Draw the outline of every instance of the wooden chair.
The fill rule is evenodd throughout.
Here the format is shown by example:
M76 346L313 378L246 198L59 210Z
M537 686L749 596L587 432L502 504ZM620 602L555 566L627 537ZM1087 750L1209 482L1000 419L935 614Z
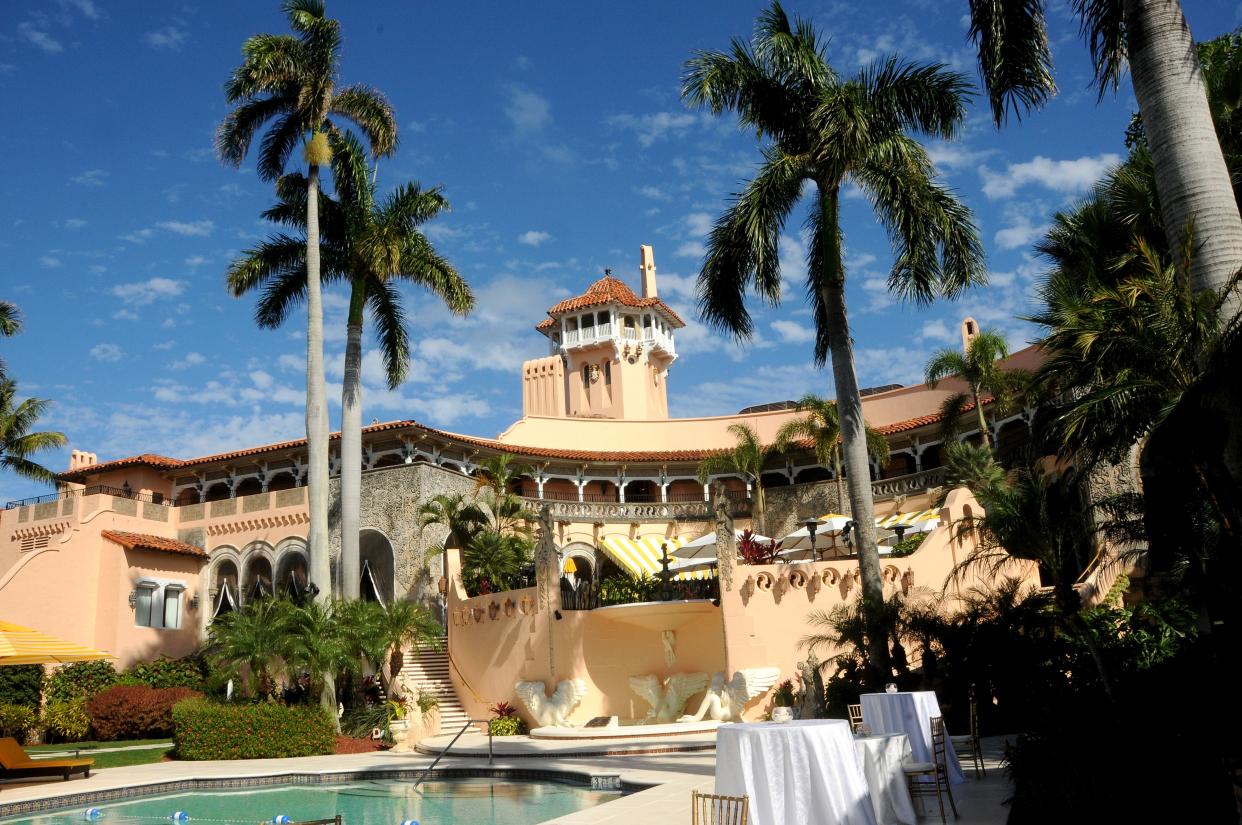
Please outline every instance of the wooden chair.
M852 731L854 733L858 733L860 727L863 723L863 717L861 704L848 704L847 708Z
M0 738L0 778L19 778L45 776L60 776L67 781L73 773L82 773L88 778L94 759L86 759L33 760L13 737Z
M930 721L932 741L933 761L929 763L906 762L903 766L908 782L911 796L936 796L939 806L942 823L946 822L943 797L948 796L955 818L960 817L955 804L949 782L945 731L942 717L933 717Z
M949 739L960 760L964 753L968 753L974 764L974 768L976 779L986 775L979 735L978 718L975 692L972 686L969 695L969 735L950 736Z
M747 796L737 797L705 794L692 790L692 825L747 825L749 800Z

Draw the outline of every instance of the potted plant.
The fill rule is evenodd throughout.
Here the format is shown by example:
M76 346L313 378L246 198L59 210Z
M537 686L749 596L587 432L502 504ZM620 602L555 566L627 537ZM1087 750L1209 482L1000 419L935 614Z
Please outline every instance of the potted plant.
M499 702L489 706L489 711L493 714L493 718L489 721L489 731L492 736L511 736L525 734L527 730L526 722L518 715L516 708L507 702Z

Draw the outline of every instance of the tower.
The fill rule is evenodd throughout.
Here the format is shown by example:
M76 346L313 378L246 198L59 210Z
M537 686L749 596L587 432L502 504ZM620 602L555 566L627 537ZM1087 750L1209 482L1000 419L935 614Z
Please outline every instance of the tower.
M582 294L559 302L548 310L548 317L536 327L549 341L550 355L523 364L524 415L560 417L571 416L647 420L668 419L667 374L676 356L673 331L685 325L678 315L657 296L656 271L651 246L640 246L640 269L641 297L608 270Z

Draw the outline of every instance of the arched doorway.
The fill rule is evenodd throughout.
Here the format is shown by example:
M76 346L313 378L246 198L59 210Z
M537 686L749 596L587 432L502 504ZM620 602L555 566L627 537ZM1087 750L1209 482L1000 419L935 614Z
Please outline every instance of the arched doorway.
M209 620L214 620L220 616L238 609L240 605L238 594L238 584L239 578L237 565L232 558L227 556L219 559L213 566L210 578L211 586L209 591L212 600L210 607Z
M284 550L278 557L274 585L276 593L299 602L307 596L308 576L308 561L305 549L299 542Z
M379 602L386 605L393 601L395 588L395 579L394 552L390 541L383 533L372 529L364 529L360 531L359 544L361 583L360 591L362 598Z
M242 602L247 603L255 599L274 595L272 562L265 553L257 551L251 551L244 559L244 572L241 585Z

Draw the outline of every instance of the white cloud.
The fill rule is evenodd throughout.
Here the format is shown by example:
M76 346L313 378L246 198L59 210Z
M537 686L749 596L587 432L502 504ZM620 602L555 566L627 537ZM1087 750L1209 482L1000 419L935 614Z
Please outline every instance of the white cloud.
M519 235L517 239L519 243L533 247L536 247L552 238L551 234L545 231L537 230L530 230Z
M675 257L701 258L706 255L706 247L701 241L689 241L679 245L674 252Z
M270 374L262 370L254 370L249 375L254 386L261 390L267 390L273 385L274 379Z
M1068 194L1086 191L1103 177L1108 170L1120 163L1121 157L1113 152L1067 160L1053 160L1043 156L1037 156L1030 161L1009 164L1004 172L996 172L983 166L978 170L983 180L983 192L989 199L1010 198L1021 188L1027 185L1036 185L1058 192Z
M112 293L127 304L133 306L143 306L148 305L159 299L169 298L181 295L184 289L184 284L180 281L159 277L154 277L146 281L120 284L113 287Z
M200 220L191 222L171 221L158 222L156 226L179 235L203 237L208 236L214 231L214 222L210 220Z
M1025 215L1018 217L1014 224L997 231L994 236L994 241L1001 249L1008 250L1027 246L1046 232L1048 228L1047 224L1034 225Z
M75 8L86 17L90 19L97 19L101 16L99 11L92 0L61 0L61 5L68 5Z
M666 201L671 199L670 195L662 189L656 186L650 185L635 188L635 192L641 196L655 200Z
M99 169L92 169L75 176L70 177L70 181L77 184L85 186L103 186L109 174L107 171Z
M135 312L129 309L123 308L113 313L112 317L117 320L136 321L140 319L140 316Z
M792 321L782 320L773 320L770 325L783 343L809 343L815 340L816 334L814 330Z
M153 349L160 350L170 350L175 346L176 342L173 340L170 340L162 342L153 345Z
M609 126L623 128L634 132L640 146L646 148L671 134L682 133L694 125L703 122L703 118L699 115L683 112L658 112L649 114L637 115L627 113L610 116L606 122Z
M207 358L200 353L194 351L186 353L184 357L170 364L169 367L175 370L181 370L206 363Z
M732 414L747 406L771 402L796 399L807 393L828 394L832 384L830 373L815 367L809 363L782 365L764 365L742 371L738 375L727 380L715 380L700 383L687 392L679 392L670 398L674 414L679 417Z
M196 255L185 259L184 263L191 268L196 268L208 262L206 258L200 255Z
M892 347L884 348L862 347L855 349L855 363L857 374L864 387L896 383L907 385L922 383L924 379L924 369L931 352L925 350L917 350L905 347Z
M87 221L79 218L69 218L64 221L64 227L68 229L79 229L87 225Z
M704 238L712 231L713 219L709 213L703 212L694 212L686 216L685 221L687 230L693 237Z
M118 237L122 240L135 244L144 244L154 233L153 229L141 229Z
M38 260L41 267L50 269L53 268L58 268L62 265L62 261L60 259L53 256L46 255L40 257Z
M508 103L503 110L518 132L527 133L540 130L551 121L550 104L548 100L539 94L521 85L515 84L508 88Z
M89 356L93 359L103 362L115 362L120 360L123 356L123 351L118 345L110 343L102 343L96 345L90 349Z
M946 343L952 343L960 339L956 331L950 329L947 323L939 319L924 322L920 331L916 337L921 340L925 340L936 341Z
M188 33L183 29L171 25L157 30L146 32L143 37L144 41L153 48L164 50L179 50L188 38Z
M61 43L39 28L30 20L17 25L17 34L23 39L48 54L57 54L64 51L64 47Z

